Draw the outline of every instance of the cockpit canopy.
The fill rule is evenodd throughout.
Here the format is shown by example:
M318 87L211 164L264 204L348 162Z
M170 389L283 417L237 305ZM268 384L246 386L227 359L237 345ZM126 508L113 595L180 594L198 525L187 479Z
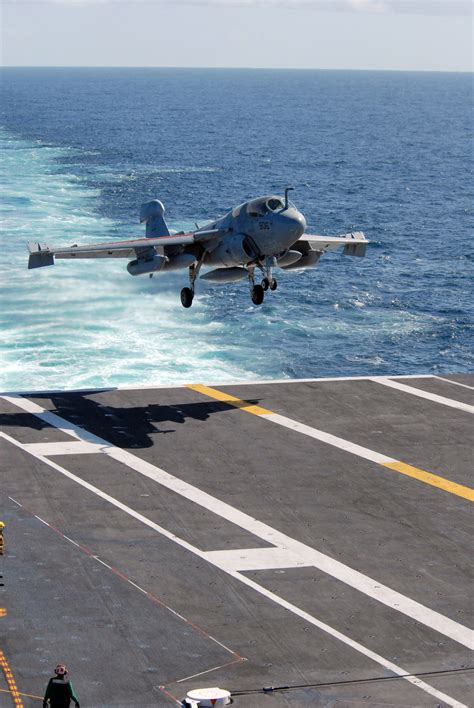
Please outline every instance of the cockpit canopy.
M282 199L276 196L272 196L268 197L261 197L253 200L247 203L247 214L254 216L259 216L278 211L284 208L284 203Z
M285 207L284 199L278 196L271 195L269 196L260 197L237 206L232 212L233 218L237 217L244 212L251 216L263 216L283 210ZM288 202L289 206L294 207L292 203Z

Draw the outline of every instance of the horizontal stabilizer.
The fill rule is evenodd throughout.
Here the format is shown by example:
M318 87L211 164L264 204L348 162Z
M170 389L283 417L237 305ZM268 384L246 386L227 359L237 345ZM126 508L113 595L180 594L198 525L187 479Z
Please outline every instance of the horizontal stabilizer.
M54 265L54 258L48 247L48 246L33 242L28 242L28 249L30 253L28 263L28 269L32 269L47 266Z
M367 243L354 244L346 244L343 251L343 255L351 256L364 257L366 253Z

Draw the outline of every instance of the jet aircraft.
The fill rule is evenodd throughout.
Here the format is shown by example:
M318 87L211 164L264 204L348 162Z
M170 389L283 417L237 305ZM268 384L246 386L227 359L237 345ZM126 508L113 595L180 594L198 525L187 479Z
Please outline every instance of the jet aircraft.
M212 268L200 277L205 280L223 283L238 281L247 276L252 302L257 306L263 302L265 291L276 291L277 282L273 274L275 267L285 270L302 269L315 265L323 252L343 246L343 255L364 256L368 242L362 231L337 236L305 235L306 219L288 198L288 192L293 188L286 188L284 196L262 196L239 205L221 217L190 233L171 233L164 218L165 208L158 199L141 205L140 222L146 224L146 238L55 248L29 241L29 269L53 265L55 258L128 258L127 270L132 275L148 275L188 268L189 284L181 290L181 304L187 308L192 305L196 281L202 266ZM260 282L256 282L256 272L263 276Z

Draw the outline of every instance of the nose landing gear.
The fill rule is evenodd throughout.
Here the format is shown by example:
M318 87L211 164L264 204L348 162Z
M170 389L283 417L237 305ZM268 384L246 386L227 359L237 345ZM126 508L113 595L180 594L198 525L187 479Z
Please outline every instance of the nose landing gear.
M256 305L261 305L264 299L264 295L267 290L275 291L277 288L277 282L273 275L272 270L276 263L276 258L272 257L265 257L265 270L261 263L257 263L257 266L248 266L248 275L250 287L251 300ZM260 285L256 284L254 275L255 267L258 267L265 275Z

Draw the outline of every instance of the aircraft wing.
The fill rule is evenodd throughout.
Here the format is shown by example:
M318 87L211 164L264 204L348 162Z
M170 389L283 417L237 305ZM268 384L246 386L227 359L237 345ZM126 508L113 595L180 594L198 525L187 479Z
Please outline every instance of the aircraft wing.
M343 246L344 248L344 255L360 256L365 256L366 247L369 242L365 237L364 233L360 231L358 232L353 232L339 236L327 236L304 234L299 239L300 242L307 242L314 250L321 251L333 250Z
M164 247L174 245L186 245L208 241L221 236L224 232L219 229L209 229L186 234L185 233L153 238L142 238L111 242L113 241L84 245L74 245L66 247L51 247L34 242L28 242L29 257L28 268L30 269L54 264L54 258L81 258L85 259L98 258L133 258L155 247Z

